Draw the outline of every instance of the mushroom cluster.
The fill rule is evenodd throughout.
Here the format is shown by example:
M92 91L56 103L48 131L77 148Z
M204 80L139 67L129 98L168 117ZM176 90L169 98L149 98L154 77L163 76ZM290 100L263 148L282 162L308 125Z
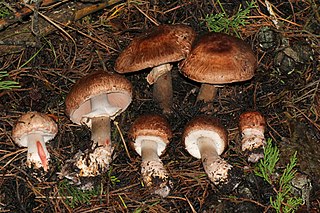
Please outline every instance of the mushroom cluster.
M49 141L54 138L58 131L57 124L47 115L43 113L35 112L29 112L22 115L18 120L12 131L12 137L16 144L22 147L28 147L27 156L27 166L35 168L35 169L42 168L46 171L48 170L49 166L50 155L46 147L45 143Z
M221 33L209 33L200 37L197 43L192 46L195 36L193 29L184 25L161 25L154 28L132 41L130 45L120 54L115 63L115 70L121 74L152 68L146 80L153 85L154 98L159 102L164 113L172 113L172 94L171 63L184 60L180 65L181 73L187 77L202 84L197 100L211 102L215 95L216 85L248 80L252 78L257 64L256 59L250 47L243 40ZM84 76L75 83L65 99L65 110L71 121L79 125L87 125L91 130L91 147L87 150L78 152L72 159L73 165L79 170L78 177L90 177L97 176L107 171L112 160L113 148L111 137L111 120L127 109L132 100L132 84L122 75L102 71L98 71ZM132 148L142 157L141 168L144 183L153 193L163 197L167 197L172 187L169 174L160 158L172 137L172 131L166 118L161 115L151 114L146 114L137 118L133 123L129 131ZM206 116L196 116L186 124L182 139L187 151L194 157L202 160L203 167L211 182L217 186L224 186L229 183L237 184L234 180L240 176L233 177L236 169L225 160L221 156L228 146L228 137L226 129L214 118ZM48 170L49 154L44 143L54 137L57 132L57 126L51 118L41 113L31 112L21 116L12 132L13 138L18 145L28 147L27 165ZM240 115L239 126L242 136L242 150L248 153L248 162L255 162L264 156L260 153L265 144L264 134L265 120L259 112L247 112Z

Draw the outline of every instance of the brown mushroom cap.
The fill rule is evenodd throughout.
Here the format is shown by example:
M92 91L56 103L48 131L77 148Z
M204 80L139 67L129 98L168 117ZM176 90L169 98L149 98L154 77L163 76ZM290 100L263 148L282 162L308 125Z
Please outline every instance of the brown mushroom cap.
M184 25L161 25L151 29L142 35L136 38L135 37L125 50L124 49L117 59L115 65L115 70L120 73L126 73L133 72L147 68L155 67L159 65L181 60L185 58L190 52L192 43L195 37L195 32L191 27Z
M187 123L182 137L184 141L186 148L191 155L199 159L201 158L201 154L198 147L197 139L201 137L208 137L213 139L215 144L214 145L218 155L222 154L226 148L228 144L228 138L227 133L224 127L220 124L218 120L214 118L206 116L197 116Z
M27 113L22 115L18 120L12 131L12 137L15 142L20 146L23 147L27 147L28 145L28 141L26 137L28 134L37 133L41 134L44 138L44 142L46 142L52 139L57 134L58 130L57 124L50 117L43 113L37 112L29 112Z
M223 33L207 33L201 37L197 43L195 44L186 60L181 65L181 73L190 79L198 82L212 84L222 84L243 81L251 79L257 66L256 58L249 45L240 39Z
M87 114L91 112L90 98L103 94L107 94L110 104L114 106L120 107L122 109L115 115L110 116L114 117L125 110L131 102L132 98L132 85L125 77L118 74L99 71L100 72L95 72L83 77L73 86L71 90L67 96L65 101L66 107L66 113L74 123L81 124L82 116Z
M170 140L172 137L172 133L171 128L167 120L162 116L154 114L146 114L148 115L143 115L137 118L133 123L130 129L129 133L129 137L132 138L133 142L131 144L132 148L136 150L139 155L141 155L141 141L145 139L150 140L148 139L153 140L158 143L158 151L157 151L159 156L162 154L165 149L166 145L170 142Z
M246 129L257 129L263 132L264 132L266 124L265 119L261 113L256 111L249 111L241 114L239 120L239 127L241 132Z

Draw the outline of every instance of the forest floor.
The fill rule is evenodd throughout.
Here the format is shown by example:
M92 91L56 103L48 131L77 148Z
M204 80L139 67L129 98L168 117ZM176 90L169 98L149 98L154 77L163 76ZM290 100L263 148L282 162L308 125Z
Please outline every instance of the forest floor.
M0 35L0 70L8 73L0 81L16 81L20 87L0 90L0 212L193 212L277 212L270 202L270 196L274 201L281 191L278 180L293 154L297 152L296 172L305 175L313 187L308 192L309 198L298 208L297 212L320 212L320 63L320 4L314 0L280 1L255 1L252 8L244 1L179 0L175 1L116 1L95 12L68 22L56 23L55 15L60 21L62 11L70 12L72 8L86 8L101 2L67 1L53 1L47 6L39 6L39 18L54 26L47 35L40 34L44 31L40 26L40 32L31 26L38 23L32 12L19 19L12 14L22 12L25 5L16 1L0 1ZM185 24L190 26L200 35L211 30L224 32L241 38L251 46L257 58L258 67L253 78L244 82L228 84L220 88L210 110L202 111L203 103L195 103L200 85L180 75L177 63L173 65L173 113L167 116L173 132L173 138L161 158L173 182L173 186L168 197L162 198L152 194L143 186L140 170L141 158L131 147L127 153L124 145L129 142L128 131L134 120L142 114L162 112L152 97L152 88L145 80L149 70L125 75L133 85L134 93L132 104L111 124L114 155L110 170L96 179L94 190L83 192L58 175L66 160L70 159L79 149L84 150L90 146L90 131L87 127L73 124L65 113L65 98L76 81L89 73L100 70L114 71L114 64L120 52L129 44L131 40L157 24ZM215 187L206 176L201 161L193 157L186 151L181 138L186 123L196 116L203 114L218 118L227 130L229 146L221 156L235 167L244 171L240 184L229 193ZM58 123L59 133L47 145L51 158L49 170L45 173L25 166L27 149L18 147L12 139L12 129L20 115L30 111L39 111L49 115ZM274 171L272 185L255 174L257 165L248 163L241 149L241 135L238 127L240 114L249 110L257 110L263 114L267 123L265 135L280 151L280 159ZM25 26L34 31L29 38L30 42L19 43L20 37L10 43L7 32L17 32ZM304 193L289 192L288 197L298 196L303 197ZM215 14L224 14L220 20ZM5 17L5 12L9 14L10 19Z

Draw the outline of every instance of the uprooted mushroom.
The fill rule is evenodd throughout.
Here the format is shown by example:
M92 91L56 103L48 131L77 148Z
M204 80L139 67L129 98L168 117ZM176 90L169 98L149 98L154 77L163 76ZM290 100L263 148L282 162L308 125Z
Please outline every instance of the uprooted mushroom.
M171 186L171 182L169 179L169 175L162 162L159 157L164 151L172 136L171 129L166 119L159 115L151 114L141 116L135 120L131 127L130 132L130 136L133 140L131 144L134 150L142 157L141 170L143 180L146 186L155 194L165 197L169 194Z
M202 160L203 167L209 179L215 186L219 188L223 188L224 192L228 192L234 190L239 184L241 180L243 173L239 168L234 167L221 157L220 156L225 150L227 148L228 142L227 132L217 119L211 117L205 116L197 116L187 123L183 135L183 140L187 151L194 157Z
M117 74L101 71L95 72L83 77L73 86L66 98L66 113L74 123L87 125L91 130L91 139L93 143L91 149L84 153L80 151L75 157L75 165L80 170L79 175L83 177L96 176L109 169L110 164L113 151L113 147L111 142L110 127L111 118L113 119L127 108L131 102L132 98L132 85L126 78L118 74Z
M27 155L27 166L35 168L35 169L42 168L46 171L48 170L50 157L49 153L46 147L45 143L54 138L58 131L57 124L47 115L43 113L37 112L29 112L22 115L18 120L12 131L12 135L13 139L19 146L28 148Z
M263 116L260 112L254 111L248 111L241 114L239 120L239 127L241 132L242 138L242 150L248 157L248 161L254 163L258 161L260 159L264 157L264 148L266 144L264 133L266 124L265 120Z

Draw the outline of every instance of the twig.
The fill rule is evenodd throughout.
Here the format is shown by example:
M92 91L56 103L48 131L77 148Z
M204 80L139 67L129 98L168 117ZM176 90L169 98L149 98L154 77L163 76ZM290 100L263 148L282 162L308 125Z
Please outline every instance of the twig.
M152 18L144 12L136 5L133 6L140 12L148 19L154 24L157 26L159 26L159 24L156 20Z
M51 24L63 33L69 38L70 38L73 43L75 48L75 52L74 57L70 66L71 67L73 67L74 64L76 59L77 53L77 46L75 41L71 35L63 29L54 21L45 15L39 12L38 12L41 17L45 19L45 20ZM34 8L28 5L26 5L28 8L34 11ZM60 25L62 24L60 23L59 23Z
M7 161L5 165L1 167L1 171L2 170L8 165L22 153L23 153L28 150L26 149L28 148L22 148L24 149L20 149L14 152L12 152L3 156L4 157L0 158L0 162L1 162L6 158L12 156L10 155L15 155L14 157Z
M131 157L129 152L127 148L126 142L125 141L121 130L119 126L117 121L114 121L114 123L119 133L124 146L126 152L129 159L131 160Z
M197 213L197 212L194 208L192 204L188 198L187 197L186 195L185 197L193 213Z
M4 29L11 25L21 21L22 20L32 14L33 11L29 8L26 6L22 8L19 12L16 11L12 8L7 6L9 4L5 3L1 3L5 5L6 5L9 9L15 13L14 16L14 18L6 19L0 19L0 30ZM65 0L61 2L62 1L56 0L43 0L43 1L40 6L43 7L50 6L56 6L71 0Z
M70 26L66 26L68 25L64 26L66 27L77 32L82 35L96 42L106 48L112 49L114 51L119 52L119 51L110 46L106 44L100 40L98 40L98 39L91 36L77 29Z
M220 198L224 200L229 200L229 201L237 203L244 202L250 202L255 204L264 208L266 208L268 207L262 204L257 201L251 199L245 198Z
M67 4L57 13L54 11L46 15L39 13L42 19L39 19L40 29L41 33L39 35L43 37L58 29L64 33L69 38L74 42L74 40L67 32L63 31L61 26L65 27L67 25L84 17L85 16L102 9L106 7L120 2L120 0L111 0L99 4L89 5L80 3L76 4ZM36 40L34 36L30 31L30 23L26 23L18 26L18 28L9 28L4 31L0 31L0 44L3 45L0 49L0 56L12 53L20 52L25 49L28 44L35 46ZM33 11L34 7L26 4L25 10ZM100 40L92 39L105 46ZM0 29L3 20L0 18ZM52 1L57 2L57 0L43 0L46 1ZM78 31L77 32L84 34ZM74 60L72 64L74 64Z

